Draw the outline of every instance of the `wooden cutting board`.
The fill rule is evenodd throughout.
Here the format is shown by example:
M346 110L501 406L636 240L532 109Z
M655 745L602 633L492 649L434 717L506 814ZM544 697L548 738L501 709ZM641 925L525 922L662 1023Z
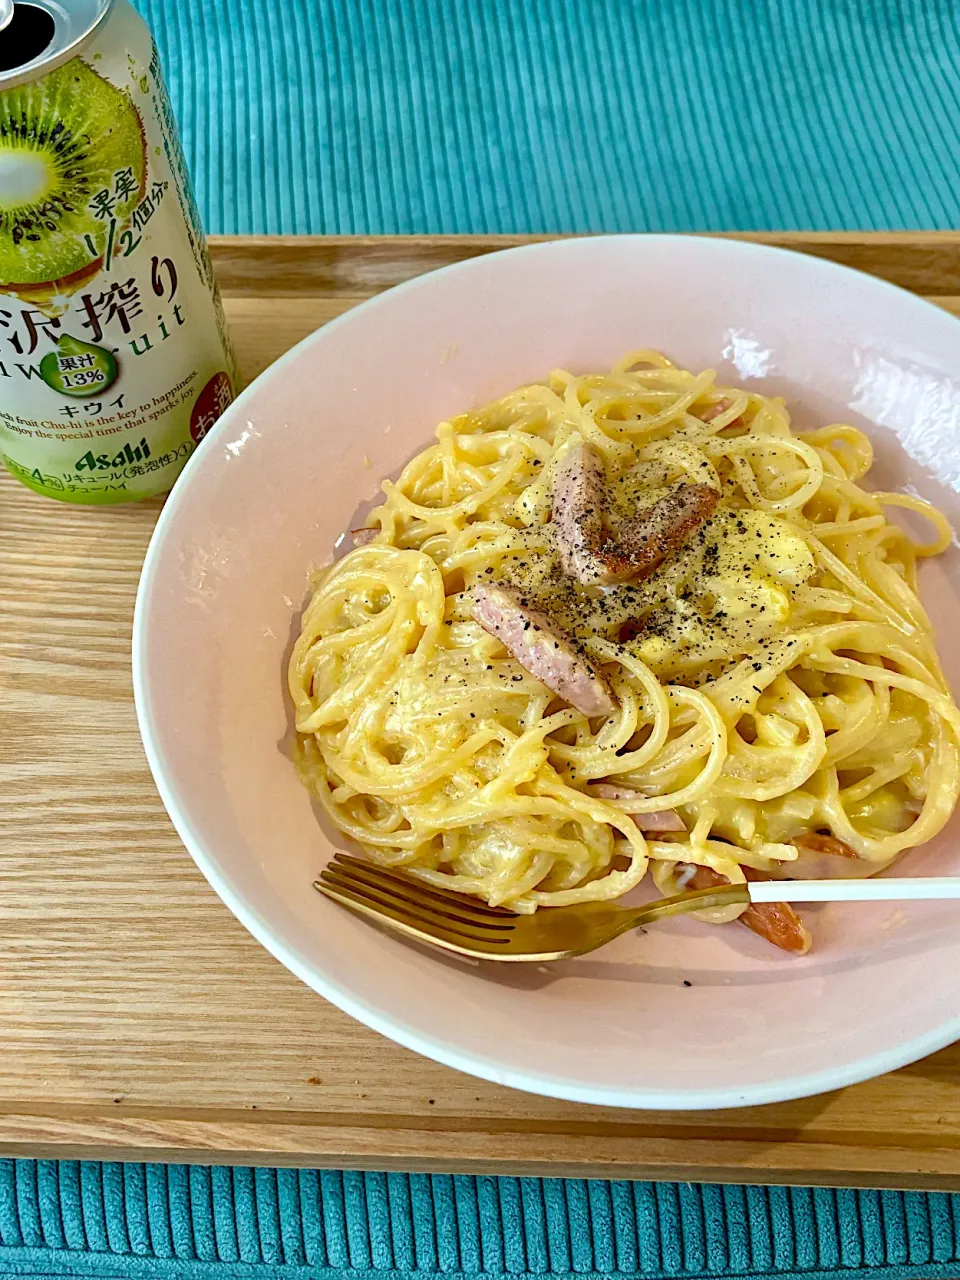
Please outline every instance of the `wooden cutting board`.
M562 1103L487 1084L421 1059L354 1022L305 988L255 943L208 888L169 824L148 772L135 723L129 657L135 587L159 503L99 510L68 507L33 495L5 476L0 483L0 1152L19 1155L175 1159L247 1163L943 1188L960 1189L960 1045L890 1076L816 1099L715 1113L640 1113ZM303 335L371 294L423 271L517 241L496 238L218 240L212 247L243 372L251 378ZM960 234L755 236L856 266L916 291L960 315Z

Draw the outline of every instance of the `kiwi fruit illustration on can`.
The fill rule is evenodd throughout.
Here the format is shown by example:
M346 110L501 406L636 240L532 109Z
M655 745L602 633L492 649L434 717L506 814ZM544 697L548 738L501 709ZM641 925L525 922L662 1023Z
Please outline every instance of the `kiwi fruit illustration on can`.
M75 503L99 505L137 500L166 492L235 392L236 372L203 232L152 37L127 0L0 0L0 463L37 493Z

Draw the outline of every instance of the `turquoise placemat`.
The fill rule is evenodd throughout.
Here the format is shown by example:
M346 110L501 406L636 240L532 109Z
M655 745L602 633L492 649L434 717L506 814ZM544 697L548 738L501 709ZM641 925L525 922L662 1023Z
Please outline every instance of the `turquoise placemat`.
M939 1194L502 1178L78 1163L0 1161L0 1274L222 1280L284 1277L363 1280L454 1278L611 1276L666 1280L771 1276L815 1280L824 1275L914 1277L960 1276L960 1197Z
M960 225L960 9L955 0L282 0L137 0L158 39L208 229L228 233L390 233L786 229L947 228Z

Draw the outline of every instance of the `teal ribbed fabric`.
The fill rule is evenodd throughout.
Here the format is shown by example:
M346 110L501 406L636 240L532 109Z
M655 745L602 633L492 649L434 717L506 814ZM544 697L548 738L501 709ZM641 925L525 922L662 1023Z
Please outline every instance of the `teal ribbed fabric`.
M157 36L208 230L229 233L395 233L791 229L947 228L960 225L960 9L955 0L282 0L136 0Z
M8 1160L0 1162L0 1275L188 1278L377 1277L503 1277L634 1276L658 1280L768 1276L815 1279L826 1274L935 1277L960 1276L960 1196L939 1194L448 1176Z

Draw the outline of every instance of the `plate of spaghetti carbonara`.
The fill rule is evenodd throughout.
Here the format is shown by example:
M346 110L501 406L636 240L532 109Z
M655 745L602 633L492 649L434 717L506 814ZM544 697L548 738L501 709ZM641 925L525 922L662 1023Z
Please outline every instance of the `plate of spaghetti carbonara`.
M903 1065L960 1037L960 915L950 901L736 906L658 922L580 958L540 966L475 963L393 937L314 892L313 883L338 850L519 913L552 913L593 901L631 903L742 880L960 875L960 372L960 325L954 317L873 278L800 254L711 238L628 236L549 242L472 259L391 288L321 328L258 377L208 434L164 507L143 569L134 628L134 687L143 743L162 798L186 847L234 915L294 974L354 1017L421 1054L499 1083L572 1100L644 1108L732 1107L819 1093Z
M873 458L869 437L847 423L794 432L784 400L717 384L715 372L682 370L658 351L636 351L601 373L561 371L444 423L384 493L349 552L321 576L288 665L302 773L333 825L377 862L520 912L621 897L649 876L663 894L745 878L871 875L937 834L954 812L960 792L960 720L917 589L917 561L947 549L952 530L937 508L917 497L865 488ZM787 903L733 909L750 929L787 952L806 953L811 933ZM890 515L905 508L927 521L929 540L917 543Z

